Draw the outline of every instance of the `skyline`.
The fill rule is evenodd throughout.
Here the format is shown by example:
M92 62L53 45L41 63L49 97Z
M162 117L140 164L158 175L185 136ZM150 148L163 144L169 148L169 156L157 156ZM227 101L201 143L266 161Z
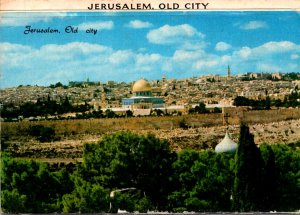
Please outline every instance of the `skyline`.
M164 74L169 78L179 79L208 74L216 74L225 75L229 64L233 75L249 72L300 72L300 13L291 11L230 11L204 12L115 12L39 13L2 13L0 28L1 88L23 85L41 85L45 86L58 82L80 81L85 80L105 82L111 80L128 82L137 80L143 77L149 80L160 79ZM58 29L61 33L32 33L24 34L27 25L34 29L45 29L49 28ZM68 25L78 29L78 33L66 33L65 30ZM85 33L91 28L98 32Z

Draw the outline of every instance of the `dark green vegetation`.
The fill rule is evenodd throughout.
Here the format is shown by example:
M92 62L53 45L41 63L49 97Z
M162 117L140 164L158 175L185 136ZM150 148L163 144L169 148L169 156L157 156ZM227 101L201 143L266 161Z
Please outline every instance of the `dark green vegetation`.
M39 100L35 103L28 102L18 107L12 104L6 105L3 106L3 109L1 109L1 113L2 117L10 119L14 118L18 118L19 116L28 117L44 116L62 114L72 112L83 113L91 109L92 107L88 104L87 103L80 105L76 106L72 106L69 101L67 97L59 104L55 101L52 101L49 96L48 96L47 100L43 101L42 99L37 99Z
M256 146L254 142L254 138L252 134L250 134L248 127L242 125L240 133L239 146L237 151L236 160L235 176L234 180L233 193L233 210L247 211L264 210L263 205L264 207L262 196L266 195L265 194L265 190L263 189L264 181L263 173L264 167L264 162L261 156L260 151Z
M272 106L277 108L282 107L288 108L289 107L295 107L300 106L300 102L298 101L300 98L300 92L298 92L295 90L290 93L290 95L286 96L283 101L279 99L273 100L269 99L271 98L267 96L266 99L258 99L260 100L249 99L245 97L241 96L237 96L234 100L234 105L237 106L251 106L253 110L269 110Z
M31 121L38 120L53 120L76 119L89 119L94 118L98 119L105 118L122 118L133 117L133 113L130 109L121 114L108 109L106 111L100 110L93 110L93 106L86 103L79 105L72 105L67 97L60 103L52 101L49 96L46 100L40 99L35 103L29 102L22 105L20 107L13 104L5 104L1 109L1 116L6 122L16 121L20 121L25 118L27 118ZM269 110L273 107L282 107L286 108L291 107L299 107L300 105L299 98L300 100L300 93L295 89L291 94L285 97L283 101L279 99L272 100L267 95L266 99L251 99L241 96L237 96L234 100L234 106L251 106L253 110ZM189 114L222 113L221 109L216 107L213 109L209 110L203 102L201 102L193 108L189 108ZM171 113L157 109L152 109L150 115L153 116L160 116L181 115L181 111L174 111ZM76 116L62 116L67 113L76 113Z
M98 144L88 144L84 145L83 162L72 166L59 167L52 165L14 158L2 153L1 166L1 203L3 212L49 213L56 212L80 212L84 213L101 212L115 212L119 209L130 211L136 211L145 212L149 210L171 211L175 212L190 211L291 211L299 209L300 195L300 157L299 144L294 146L280 145L262 145L257 148L247 126L241 126L239 143L239 147L236 154L216 154L213 150L198 151L187 149L176 154L170 148L167 142L156 138L152 135L142 136L127 132L121 132L106 136Z
M272 77L272 74L268 73L261 73L261 77L256 78L254 77L247 76L242 78L241 80L244 81L259 80L263 80L280 81L288 81L299 80L299 76L297 75L300 73L295 73L294 72L290 73L280 74L282 75L281 79L279 79L276 77Z
M49 127L41 125L34 125L29 128L29 134L34 137L35 137L41 142L49 142L55 140L55 130L51 127Z
M78 165L75 180L75 191L65 199L65 203L64 211L71 212L80 211L91 212L108 211L109 202L108 196L97 196L89 200L89 204L93 202L97 205L102 201L108 201L102 208L95 209L89 205L79 204L77 202L87 202L85 198L81 196L81 191L76 188L77 184L81 190L82 184L94 186L101 190L108 195L110 191L118 189L135 187L137 191L133 192L138 200L144 202L151 202L153 206L162 210L166 204L166 195L170 192L168 184L170 183L171 169L172 163L176 160L176 155L171 151L167 142L161 141L153 136L140 136L129 133L118 133L111 136L107 136L98 144L89 144L85 145L82 164ZM132 208L136 210L139 205ZM134 198L129 196L128 200ZM113 200L118 202L118 198ZM117 206L114 201L113 206ZM138 196L136 192L141 193Z
M129 117L133 116L133 112L129 110L123 115L117 114L108 108L105 112L101 110L97 110L90 111L94 108L87 103L79 105L70 105L68 98L66 98L62 103L58 103L54 101L49 100L45 101L38 100L37 103L26 103L17 108L14 104L4 105L1 111L1 116L5 118L3 119L8 122L15 121L19 121L24 118L29 118L30 121L43 120L52 120L75 119L79 119L102 118L110 118ZM76 113L76 116L72 117L68 116L69 117L65 117L61 114L65 114L68 113ZM39 117L41 118L34 118Z
M200 102L199 105L195 106L195 108L193 108L189 109L189 113L208 113L210 112L206 109L206 105L202 102Z
M69 177L72 171L72 169L65 167L56 170L50 167L49 165L32 161L14 159L5 154L2 154L1 159L1 205L3 211L16 213L21 212L35 213L36 212L48 213L50 212L59 211L61 207L62 196L66 193L73 191L73 183Z

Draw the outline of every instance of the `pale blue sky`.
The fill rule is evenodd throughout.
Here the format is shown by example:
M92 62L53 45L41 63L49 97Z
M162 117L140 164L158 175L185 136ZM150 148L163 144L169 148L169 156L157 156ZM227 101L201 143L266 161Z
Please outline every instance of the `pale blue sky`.
M30 84L31 85L48 85L60 81L66 84L70 81L80 81L88 78L92 81L103 81L112 80L129 82L143 77L150 80L160 79L164 73L169 78L185 78L207 74L226 74L227 65L231 66L233 74L249 72L300 72L300 14L292 11L228 11L202 12L151 12L85 13L81 12L73 13L10 13L2 14L0 26L0 50L1 88L6 87ZM25 26L29 25L34 29L51 27L59 30L60 34L40 34L36 33L24 34ZM64 28L71 25L80 29L77 34L67 34ZM87 34L86 29L97 28L97 34Z

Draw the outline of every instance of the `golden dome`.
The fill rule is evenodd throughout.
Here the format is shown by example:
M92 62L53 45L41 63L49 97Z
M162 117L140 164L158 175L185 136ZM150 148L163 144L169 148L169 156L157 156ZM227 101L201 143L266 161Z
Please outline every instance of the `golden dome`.
M152 89L150 85L146 80L142 79L141 79L137 81L136 81L134 85L133 84L132 92L143 92L152 91Z

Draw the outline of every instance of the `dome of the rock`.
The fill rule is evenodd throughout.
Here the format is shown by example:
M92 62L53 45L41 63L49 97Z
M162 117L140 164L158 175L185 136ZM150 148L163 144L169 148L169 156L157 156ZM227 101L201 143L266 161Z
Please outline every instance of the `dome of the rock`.
M152 91L152 89L149 83L150 82L145 81L147 80L141 79L137 81L136 81L134 85L133 86L132 91L133 93L140 92L145 92Z

